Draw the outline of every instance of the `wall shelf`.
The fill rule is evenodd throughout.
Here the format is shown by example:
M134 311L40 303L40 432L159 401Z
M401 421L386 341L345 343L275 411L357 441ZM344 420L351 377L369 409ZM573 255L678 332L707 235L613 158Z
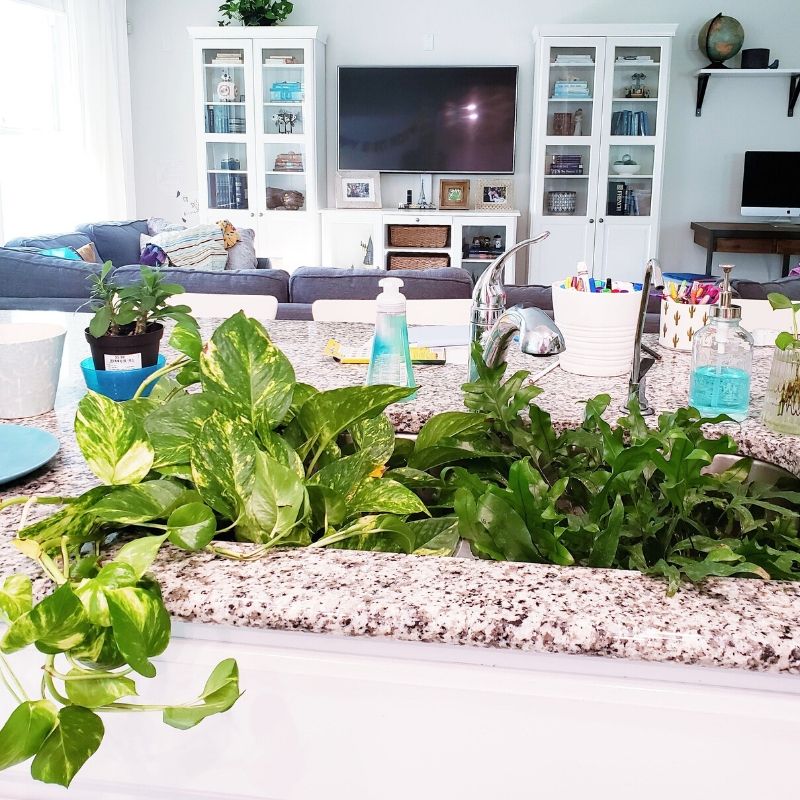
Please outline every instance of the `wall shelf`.
M702 108L710 76L730 78L734 77L789 77L789 95L787 116L793 117L795 106L800 95L800 68L756 69L709 68L705 68L696 72L698 83L697 87L696 116L701 116Z

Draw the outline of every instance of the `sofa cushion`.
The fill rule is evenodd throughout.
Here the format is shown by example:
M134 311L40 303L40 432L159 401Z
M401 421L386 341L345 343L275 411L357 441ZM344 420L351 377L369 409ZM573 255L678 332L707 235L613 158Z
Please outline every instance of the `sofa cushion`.
M783 294L793 300L800 300L800 278L794 277L786 277L770 282L761 283L744 279L731 279L731 285L735 293L742 299L749 299L766 300L768 294L775 292Z
M84 262L80 260L73 261L10 248L0 248L0 285L3 297L19 297L88 298L90 291L89 276L99 273L100 265Z
M460 268L445 268L418 270L393 270L389 272L375 269L345 269L318 267L304 267L295 271L290 278L289 287L291 302L309 304L320 299L375 299L381 290L377 282L388 276L401 278L404 282L402 292L409 299L454 299L471 297L472 283L469 273Z
M68 247L76 250L92 242L85 233L80 233L72 232L72 233L26 237L22 237L14 239L6 243L5 247L10 248L18 248L22 247L33 248L39 250L48 249L63 248Z
M140 234L148 232L146 220L135 220L133 221L104 222L92 223L78 226L78 230L88 236L95 244L100 257L103 261L110 260L115 268L125 265L138 264L140 253Z
M55 297L16 297L0 296L0 310L21 310L79 312L90 313L90 308L86 297L73 298Z
M193 270L182 268L172 268L168 267L160 270L167 282L180 284L186 291L194 293L271 295L276 297L279 303L289 302L289 274L282 270L262 269L227 271ZM129 285L139 280L140 269L136 264L121 267L114 272L114 278L122 285Z
M258 269L258 260L256 256L255 243L255 231L252 229L238 228L239 240L231 247L227 250L227 263L225 269L229 270Z

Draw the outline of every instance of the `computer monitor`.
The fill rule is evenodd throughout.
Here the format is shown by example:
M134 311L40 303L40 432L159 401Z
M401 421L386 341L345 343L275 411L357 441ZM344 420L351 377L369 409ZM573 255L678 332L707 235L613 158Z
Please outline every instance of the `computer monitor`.
M743 216L770 216L778 220L795 222L800 221L800 151L746 151L744 161L741 212Z

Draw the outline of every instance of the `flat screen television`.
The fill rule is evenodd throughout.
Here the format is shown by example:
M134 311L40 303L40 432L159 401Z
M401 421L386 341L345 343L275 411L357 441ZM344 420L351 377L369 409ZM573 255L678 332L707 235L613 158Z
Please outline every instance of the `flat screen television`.
M742 216L775 216L779 218L787 218L800 217L800 151L749 151L745 152L741 209Z
M341 170L373 170L388 172L513 174L514 169L517 80L518 67L514 66L424 67L377 67L343 66L339 68L338 165Z

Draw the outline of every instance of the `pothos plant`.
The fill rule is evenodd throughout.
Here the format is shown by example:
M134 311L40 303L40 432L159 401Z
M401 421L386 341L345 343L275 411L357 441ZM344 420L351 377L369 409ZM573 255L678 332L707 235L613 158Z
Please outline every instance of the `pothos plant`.
M246 26L271 26L283 21L289 16L293 9L294 5L290 0L228 0L219 6L219 12L223 18L219 23L220 27L229 25L232 19L238 19Z
M136 676L153 678L157 671L151 660L163 652L170 639L170 623L157 582L148 571L165 542L190 551L204 549L238 559L256 559L278 545L343 546L425 553L451 552L457 538L456 518L432 519L417 494L400 483L382 475L394 448L394 431L383 409L412 390L387 386L353 387L320 392L296 380L289 360L273 345L262 326L239 313L220 326L204 349L196 329L176 326L171 342L184 355L159 373L164 379L150 397L117 403L91 391L78 403L75 436L88 465L102 484L77 497L17 497L0 504L0 508L24 504L25 512L14 543L48 579L36 604L30 578L23 574L8 576L0 592L0 609L10 625L0 641L0 677L18 705L0 732L0 769L31 759L32 777L66 786L102 742L104 713L160 711L166 724L185 729L231 707L239 697L237 664L229 659L216 666L198 699L182 704L148 705L127 701L136 694ZM32 646L43 654L42 684L34 697L16 675L6 656ZM27 525L25 518L37 504L62 506L54 514ZM245 552L214 537L255 543ZM120 533L139 536L118 547ZM168 370L176 370L176 381L163 376Z
M800 302L793 302L786 296L780 293L769 293L767 298L772 308L776 310L790 310L792 313L792 331L783 331L778 334L775 342L777 348L783 351L800 348L800 332L798 328L798 314L800 314Z

